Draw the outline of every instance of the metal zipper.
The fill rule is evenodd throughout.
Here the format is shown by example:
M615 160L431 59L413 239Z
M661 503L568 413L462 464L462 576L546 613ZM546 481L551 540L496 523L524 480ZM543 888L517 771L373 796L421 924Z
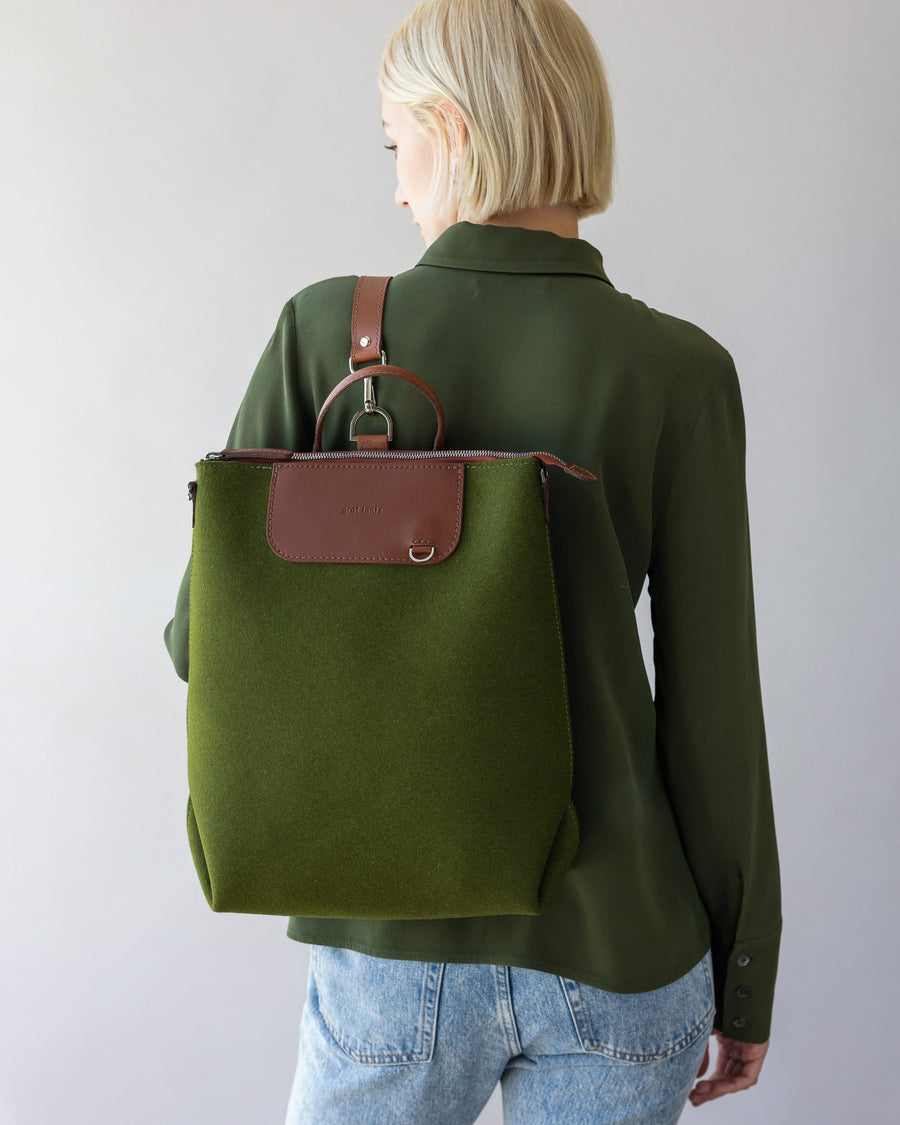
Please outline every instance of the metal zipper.
M579 466L568 463L545 451L512 452L487 450L365 450L298 452L261 449L257 451L228 450L209 452L203 460L210 461L264 461L362 459L394 459L399 460L416 459L475 460L536 458L545 464L556 465L571 475L584 480L597 480L593 474Z

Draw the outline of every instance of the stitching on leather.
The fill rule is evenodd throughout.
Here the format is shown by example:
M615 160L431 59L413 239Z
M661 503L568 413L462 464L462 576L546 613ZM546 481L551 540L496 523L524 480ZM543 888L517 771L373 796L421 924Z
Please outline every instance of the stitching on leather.
M377 303L377 330L376 344L380 352L383 347L383 313L387 287L391 277L385 277L381 285Z
M305 462L305 469L339 471L354 469L408 471L433 470L453 471L457 478L456 516L452 534L452 544L458 545L461 526L461 512L465 474L465 464L419 464L407 462L390 464L319 462ZM397 557L383 554L367 556L355 555L305 555L289 554L278 546L273 532L273 512L280 465L273 465L271 469L273 476L267 514L267 538L275 554L286 561L332 562L345 561L372 562L387 561ZM434 559L427 564L404 564L412 566L430 565L448 557L455 547L436 553ZM421 539L413 542L426 542Z
M354 297L352 315L351 338L351 353L354 357L356 353L356 342L358 330L358 311L361 288L358 283L354 292Z
M386 276L381 283L376 300L376 326L373 330L376 334L373 342L379 352L382 348L382 329L383 309L387 286L391 278ZM357 284L354 294L354 298L352 314L351 341L351 353L355 354L357 346L356 342L359 328L358 319L359 305L362 287Z

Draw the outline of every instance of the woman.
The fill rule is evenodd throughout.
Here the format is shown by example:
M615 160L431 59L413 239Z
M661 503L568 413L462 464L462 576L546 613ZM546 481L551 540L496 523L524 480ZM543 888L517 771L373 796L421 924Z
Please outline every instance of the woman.
M729 352L702 330L614 289L597 249L578 237L578 220L606 209L611 195L614 123L598 50L582 22L562 0L425 0L387 42L379 75L384 125L397 170L396 201L420 228L427 249L415 267L393 278L383 320L390 361L424 376L441 398L448 420L447 448L551 449L602 477L589 498L578 481L555 478L551 529L569 676L574 745L574 795L581 828L580 851L543 915L415 921L291 918L287 934L312 946L309 985L287 1122L473 1122L500 1080L508 1122L675 1122L689 1097L695 1105L755 1083L767 1048L781 924L778 869L757 661L744 464L744 419L737 375ZM245 396L226 444L309 449L317 409L345 369L354 278L332 278L307 287L286 304ZM399 423L395 448L428 448L431 420L404 387L383 386L377 393ZM654 633L655 698L645 675L634 609L648 575ZM178 672L187 679L187 582L165 636ZM713 1029L719 1042L715 1073L693 1085L708 1063L707 1042Z

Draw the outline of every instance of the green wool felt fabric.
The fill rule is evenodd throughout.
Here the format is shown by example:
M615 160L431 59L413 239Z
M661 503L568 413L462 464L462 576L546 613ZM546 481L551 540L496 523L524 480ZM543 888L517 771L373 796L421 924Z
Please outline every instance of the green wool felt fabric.
M200 880L212 909L317 917L428 918L541 913L573 858L579 841L572 795L572 754L564 660L547 527L536 459L515 459L466 465L461 542L448 559L430 566L292 562L276 557L265 537L272 466L230 462L199 462L192 558L188 715L189 837Z
M621 993L661 988L690 970L712 945L717 1004L715 1026L746 1042L763 1042L769 1033L781 921L779 867L755 629L741 385L747 378L756 411L766 396L766 376L749 355L744 377L723 344L689 321L659 310L613 285L599 249L586 240L526 228L460 221L443 231L414 266L394 276L386 295L383 328L388 360L416 373L434 389L446 412L448 449L549 450L598 474L601 483L589 485L553 470L549 526L566 657L574 758L573 803L578 814L579 850L541 914L398 920L290 915L286 933L299 942L339 946L382 957L522 965ZM265 447L309 451L319 408L346 370L356 274L316 280L285 301L228 432L197 437L202 448ZM376 380L377 401L395 417L394 449L429 449L434 439L434 410L418 391L398 380ZM164 637L175 671L191 684L195 674L188 565ZM334 404L326 422L323 449L346 449L348 428L361 396L350 391ZM354 734L362 740L373 721L374 696L361 687ZM652 655L643 643L636 609L652 613ZM377 606L355 628L360 635L379 631ZM180 486L173 500L172 519L190 522ZM264 655L274 674L277 652Z

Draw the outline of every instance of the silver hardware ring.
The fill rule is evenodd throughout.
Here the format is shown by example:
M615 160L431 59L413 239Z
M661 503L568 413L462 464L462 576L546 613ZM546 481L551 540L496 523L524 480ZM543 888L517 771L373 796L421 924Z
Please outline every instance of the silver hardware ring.
M409 552L409 557L412 562L417 563L425 563L430 561L433 557L435 553L435 548L432 544L428 556L420 557L413 553L417 548L414 546L410 547ZM421 550L422 546L417 549Z
M383 365L387 365L387 360L385 351L382 348L381 355L381 360ZM349 360L349 369L350 373L355 373L355 369L353 365L352 354Z
M355 441L357 437L357 424L359 419L364 415L376 413L384 417L387 423L387 439L389 444L393 438L393 417L384 409L374 405L371 410L365 408L357 411L352 418L350 426L350 440Z

